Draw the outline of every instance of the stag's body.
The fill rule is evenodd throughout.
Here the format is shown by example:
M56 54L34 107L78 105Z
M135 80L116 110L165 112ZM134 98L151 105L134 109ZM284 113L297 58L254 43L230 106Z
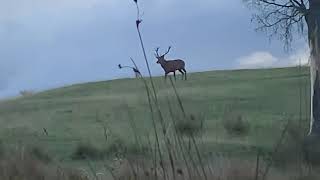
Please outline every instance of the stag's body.
M165 72L165 79L166 79L168 74L171 72L175 73L174 74L174 78L176 79L176 71L179 71L182 75L182 80L184 77L186 81L187 79L187 72L185 68L185 63L184 61L180 59L172 60L165 60L164 56L169 52L171 47L169 47L168 52L161 56L158 53L158 48L156 51L156 58L158 59L157 63L161 65L161 66Z
M165 72L165 79L169 73L172 72L174 73L174 77L176 78L175 76L175 72L178 71L182 73L182 74L185 78L186 80L186 76L185 63L183 60L178 59L176 60L164 60L160 62L159 63Z

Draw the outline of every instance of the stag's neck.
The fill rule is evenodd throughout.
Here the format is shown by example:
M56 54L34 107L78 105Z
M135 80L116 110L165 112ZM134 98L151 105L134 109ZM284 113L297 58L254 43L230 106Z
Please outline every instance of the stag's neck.
M164 69L165 69L167 62L166 60L162 60L164 61L160 62L161 67Z

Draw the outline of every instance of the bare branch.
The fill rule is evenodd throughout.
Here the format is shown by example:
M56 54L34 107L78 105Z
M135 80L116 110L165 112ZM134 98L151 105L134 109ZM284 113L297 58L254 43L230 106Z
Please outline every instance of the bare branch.
M301 6L301 3L296 0L290 0L290 1L293 5L294 6Z
M297 0L288 0L290 1L284 4L277 3L273 0L257 0L260 2L264 3L268 5L271 5L275 7L286 8L294 8L300 11L300 13L304 13L305 14L307 10L305 6L305 4L303 0L299 0L302 2L300 2Z
M267 4L276 6L280 7L284 7L288 8L293 7L292 5L282 4L277 3L268 1L269 0L259 0L262 2Z
M256 21L259 26L255 29L258 31L262 31L266 32L269 36L271 38L276 36L285 43L285 49L289 51L290 44L293 40L294 35L297 33L304 34L304 25L303 17L309 12L305 5L307 2L304 0L245 0L248 4L256 10L253 16L252 20Z
M305 5L303 0L300 0L300 2L297 0L290 0L290 1L294 7L296 9L301 13L305 15L307 13L307 9Z
M300 0L300 3L302 7L306 9L306 5L304 1L305 0Z

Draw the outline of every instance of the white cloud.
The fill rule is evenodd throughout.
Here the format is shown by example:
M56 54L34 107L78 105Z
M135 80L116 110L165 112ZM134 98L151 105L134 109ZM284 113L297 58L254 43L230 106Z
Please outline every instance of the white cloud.
M260 51L262 52L255 52L247 56L237 59L238 67L241 68L263 68L270 67L278 62L278 58L275 57L271 54L272 53Z
M249 55L242 57L238 58L236 61L236 68L249 68L247 69L254 68L264 68L277 67L296 66L300 64L301 62L301 65L308 65L309 59L309 51L308 46L305 46L305 47L294 52L290 55L286 57L277 57L273 55L269 52L263 51L254 52Z

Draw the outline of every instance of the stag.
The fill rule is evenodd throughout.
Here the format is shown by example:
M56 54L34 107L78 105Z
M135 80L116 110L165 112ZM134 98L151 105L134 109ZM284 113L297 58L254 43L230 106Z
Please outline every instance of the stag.
M187 72L185 68L185 63L184 61L180 59L172 60L166 60L165 57L169 52L171 48L171 46L170 45L166 53L162 55L159 55L159 49L158 47L155 51L155 55L157 59L157 64L160 64L163 69L165 72L165 80L170 72L173 72L175 80L176 80L176 71L178 70L182 75L182 80L184 77L186 81L187 79Z

